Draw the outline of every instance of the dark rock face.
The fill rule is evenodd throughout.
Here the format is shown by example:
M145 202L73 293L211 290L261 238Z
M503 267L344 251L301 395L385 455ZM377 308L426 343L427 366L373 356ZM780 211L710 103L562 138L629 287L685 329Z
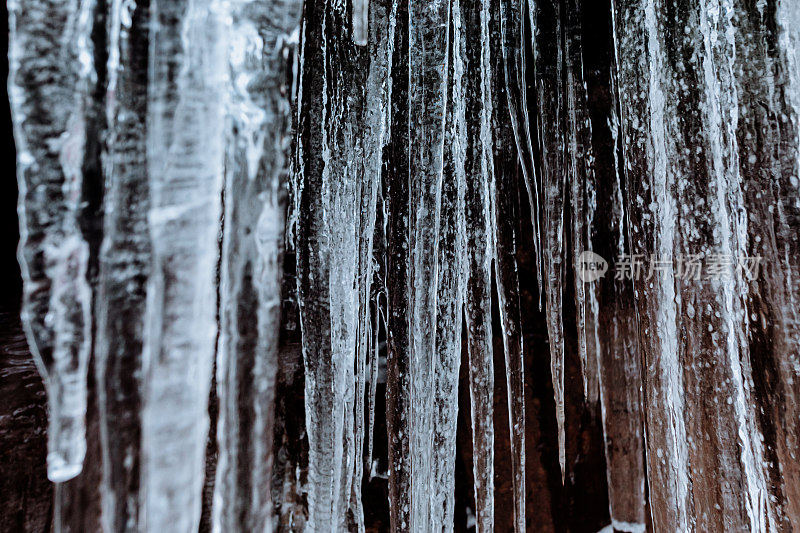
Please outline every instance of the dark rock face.
M46 476L46 430L47 420L45 391L39 374L29 353L18 315L10 312L2 312L0 316L0 406L0 530L5 531L45 532L50 530L53 488Z

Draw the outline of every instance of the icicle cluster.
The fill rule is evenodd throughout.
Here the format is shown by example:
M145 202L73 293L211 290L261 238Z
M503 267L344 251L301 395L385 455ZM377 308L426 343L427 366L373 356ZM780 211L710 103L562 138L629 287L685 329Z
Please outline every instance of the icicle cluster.
M576 500L595 438L599 444L610 523L616 531L782 531L800 527L800 265L800 3L796 0L606 0L304 0L10 0L10 95L15 127L24 286L23 322L49 396L48 477L57 483L88 474L87 443L99 438L99 523L104 531L197 531L208 508L213 531L365 531L368 482L386 476L391 531L453 531L457 464L466 465L475 530L559 528L571 517L536 524L533 508ZM532 369L546 345L549 401L531 392ZM299 429L280 391L303 390ZM730 271L686 273L687 265L721 263ZM300 380L290 377L293 352L302 368ZM385 419L388 441L376 434ZM555 436L542 436L551 419Z

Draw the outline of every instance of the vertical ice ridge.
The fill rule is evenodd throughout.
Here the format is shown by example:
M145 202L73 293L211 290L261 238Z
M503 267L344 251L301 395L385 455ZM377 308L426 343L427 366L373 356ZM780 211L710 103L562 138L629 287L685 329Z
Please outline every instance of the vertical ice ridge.
M271 484L275 378L277 369L282 267L281 256L285 215L285 184L289 173L288 152L291 136L289 70L293 46L291 35L299 23L300 3L294 0L275 2L242 0L229 3L232 38L228 48L229 100L227 108L225 208L221 274L221 326L217 366L217 382L220 411L218 425L219 459L214 501L214 530L219 531L270 531L272 517Z
M732 0L722 0L717 3L703 4L700 14L700 31L703 35L704 53L703 67L706 92L703 111L704 129L712 155L712 172L709 194L715 226L713 234L713 244L724 256L743 257L745 243L738 225L744 222L736 216L743 204L736 131L738 125L739 103L734 77L736 48L733 23L734 9ZM745 523L752 531L775 530L776 524L775 497L770 497L767 504L767 485L762 467L764 460L762 446L763 437L752 422L755 416L748 383L751 379L748 348L740 332L745 322L744 304L740 297L742 281L732 276L712 285L712 290L717 294L720 317L720 332L724 340L711 339L719 343L715 360L724 354L728 356L728 373L723 378L731 384L725 392L727 404L732 404L732 413L723 411L718 414L731 416L729 434L730 444L722 441L721 446L725 453L736 444L740 449L730 462L739 461L737 475L741 475L747 516ZM726 501L726 509L735 508L736 503ZM719 423L720 432L728 420L722 419ZM726 516L721 519L730 524L731 518ZM733 478L734 474L726 473L728 478Z
M367 120L370 126L365 139L366 174L374 175L376 200L372 208L376 211L373 223L373 235L377 235L378 246L385 246L385 202L381 197L384 150L389 141L390 131L389 113L391 101L391 65L396 13L396 3L389 0L373 0L370 4L369 16L370 54L370 68L367 84ZM368 424L367 428L368 450L365 464L372 474L371 470L374 439L375 406L377 390L379 322L385 310L385 301L380 300L385 290L385 280L379 279L380 283L373 289L369 279L370 288L365 291L367 299L361 312L365 323L371 313L374 319L372 329L361 333L373 335L371 341L361 344L370 352L367 367L370 372L368 402ZM376 268L378 276L382 275L383 260L380 265L369 265L369 275L373 275ZM382 247L376 254L385 253ZM373 249L376 243L370 242ZM378 259L371 257L371 261Z
M85 454L86 375L90 348L91 289L86 278L89 255L88 246L81 233L79 222L86 132L85 105L92 81L95 76L91 41L93 2L75 0L59 2L42 0L31 2L9 2L9 91L17 149L18 211L21 220L18 256L24 281L22 319L31 351L44 379L49 401L48 458L48 478L59 483L80 474Z
M373 0L369 5L369 26L368 33L370 37L365 59L367 71L363 104L359 116L354 117L352 127L359 137L363 171L359 174L359 167L355 167L354 176L363 175L360 208L358 281L358 328L359 332L356 367L355 426L355 437L351 502L356 509L356 515L363 515L361 508L361 483L364 473L363 451L366 427L365 422L364 402L368 369L370 374L369 414L374 417L374 391L377 367L377 333L372 330L373 315L377 315L378 309L372 307L372 285L375 273L374 240L376 232L377 212L379 208L378 197L382 184L383 151L388 137L388 126L387 121L391 88L389 77L391 63L390 48L391 39L394 29L392 4L384 0ZM370 419L370 439L375 419ZM371 467L371 453L367 465ZM361 124L367 126L361 130Z
M147 218L150 206L146 143L147 139L149 18L149 1L128 2L116 0L110 5L110 38L108 95L112 95L106 106L109 134L104 156L105 192L104 205L104 237L100 251L95 362L103 455L103 488L101 492L104 527L106 531L139 531L139 494L142 392L141 388L142 352L145 322L147 281L150 275L151 245Z
M793 0L768 4L735 2L735 30L733 36L736 44L735 75L737 94L740 101L736 134L739 153L739 164L745 207L740 240L747 240L742 250L747 256L762 256L761 276L748 281L745 324L754 384L752 402L763 407L755 413L764 436L763 450L771 488L768 502L774 505L780 527L797 528L800 523L800 494L797 489L800 470L792 452L800 438L797 420L799 334L798 329L797 304L799 291L797 262L789 258L796 256L797 245L798 211L798 99L797 26L799 6ZM773 394L764 394L764 384L778 382L768 390L781 390L777 406Z
M216 301L215 276L218 254L217 241L223 171L223 129L226 70L223 7L217 0L152 1L147 136L148 176L151 199L149 225L152 242L152 273L147 286L147 319L143 349L144 403L142 415L142 501L140 530L165 530L186 532L198 529L208 427L207 404L214 356Z

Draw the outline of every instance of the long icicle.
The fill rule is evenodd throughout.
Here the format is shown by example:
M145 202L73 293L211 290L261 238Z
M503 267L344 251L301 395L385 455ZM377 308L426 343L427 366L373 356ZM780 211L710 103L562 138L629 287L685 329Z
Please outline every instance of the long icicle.
M89 362L92 293L87 278L89 248L81 233L79 221L86 139L86 96L96 75L91 44L93 1L85 0L21 2L12 0L9 4L9 88L17 154L17 174L19 190L20 237L19 258L24 281L22 319L31 352L47 387L49 415L47 468L50 481L62 482L73 478L81 472L86 449L87 370Z
M365 265L371 255L371 236L374 214L368 213L362 219L361 203L365 198L374 203L376 176L372 173L365 178L363 165L364 141L361 126L364 119L369 50L354 44L344 6L338 2L315 0L306 2L303 25L297 163L302 182L298 234L298 286L306 381L306 406L309 443L309 529L324 531L363 526L360 498L363 429L363 401L365 353L359 346L359 322L364 318L358 310L363 283L367 288L369 280L359 277L359 268Z
M383 155L390 138L390 115L392 87L391 80L392 52L396 20L396 3L391 0L374 0L370 3L369 22L370 71L367 82L367 105L366 118L370 126L365 140L366 174L373 173L376 184L375 218L372 241L373 257L369 259L377 264L369 266L378 283L370 283L367 302L363 302L362 321L366 322L368 317L372 316L372 327L370 331L362 331L362 335L369 333L373 340L361 344L369 347L369 362L368 425L367 429L368 449L365 464L371 476L374 439L375 409L379 360L379 331L385 308L385 238L385 202L382 196L384 171Z
M215 0L152 1L151 62L147 129L148 176L152 203L149 219L153 256L153 272L148 284L147 319L143 348L144 406L142 416L142 528L147 530L196 531L200 517L208 422L207 409L216 335L216 305L215 272L218 259L218 231L223 170L223 130L225 82L223 7Z
M411 294L410 310L411 358L411 414L414 424L411 428L411 464L412 476L410 500L411 512L411 530L428 531L430 510L428 502L432 455L430 450L433 426L433 396L436 344L437 300L438 272L438 249L440 241L440 216L444 153L446 102L447 103L450 0L409 0L409 121L409 156L411 243L410 264L411 278L409 286Z
M519 215L519 197L518 182L521 165L516 151L514 130L512 126L505 76L505 59L502 50L504 46L500 15L501 0L492 0L489 27L491 57L493 156L492 160L495 185L491 192L494 233L495 275L504 349L507 388L514 500L514 526L517 533L525 532L526 526L525 437L525 416L523 342L521 327L519 276L516 257L517 251L517 226Z
M467 240L470 244L467 250L468 271L465 310L468 338L470 388L477 531L492 531L494 526L494 435L493 418L494 384L491 308L493 237L491 230L491 202L490 191L493 187L490 162L491 136L489 131L492 110L491 101L488 29L488 0L461 0L460 5L461 28L457 27L458 45L456 52L461 58L465 72L477 72L481 74L466 77L464 85L465 147L464 171L466 180L465 213Z
M536 69L535 76L539 107L538 125L542 164L543 203L541 207L543 219L543 278L541 282L545 287L547 324L551 356L551 371L556 407L556 415L558 427L559 461L563 480L565 473L564 343L562 309L562 292L564 277L564 243L565 155L567 148L565 144L564 89L563 68L564 60L562 4L555 0L546 0L536 3L535 15L534 58Z
M434 408L431 472L431 484L429 494L430 516L429 531L452 532L455 501L455 470L459 377L462 349L463 302L465 283L465 233L464 206L466 182L463 170L464 152L463 62L455 59L448 64L450 85L446 114L446 138L442 194L437 296L438 300L436 331L436 357L434 375ZM458 10L454 7L451 19L451 35L459 25ZM450 57L458 47L455 37L451 42Z
M217 383L220 411L217 429L219 446L214 503L214 529L218 531L258 531L271 528L271 485L274 402L281 314L282 246L286 213L285 196L291 128L288 69L294 31L299 28L300 2L296 0L274 2L243 0L230 3L233 37L229 47L231 98L228 104L228 128L224 228L220 296L220 336L217 365Z

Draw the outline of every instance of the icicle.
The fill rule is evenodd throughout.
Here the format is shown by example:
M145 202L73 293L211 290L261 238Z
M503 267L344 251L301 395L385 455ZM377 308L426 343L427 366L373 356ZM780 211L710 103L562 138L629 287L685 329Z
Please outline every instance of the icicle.
M24 281L22 318L31 351L43 377L48 395L49 418L48 439L48 478L57 482L67 481L81 472L86 449L85 423L90 335L91 290L86 278L90 252L78 226L83 178L82 170L86 139L85 98L95 75L90 35L94 2L89 0L49 1L39 0L24 2L12 0L9 4L9 88L17 154L17 173L19 188L20 241L19 258Z
M95 343L95 362L103 455L103 487L101 491L105 531L139 531L139 494L142 391L141 387L142 351L145 322L147 281L150 275L151 247L147 216L150 206L146 143L148 131L146 127L148 89L149 1L127 2L115 0L110 9L109 95L113 95L106 107L109 130L106 151L104 155L106 192L104 202L104 238L100 254L100 270L97 305L97 337Z
M151 61L147 129L148 176L152 203L149 218L153 257L151 278L148 283L147 320L143 346L144 406L142 417L142 529L186 532L198 529L208 422L207 408L216 334L215 270L218 257L217 235L220 216L220 199L223 170L223 129L225 72L222 6L215 0L172 0L151 2Z
M542 282L545 286L547 323L551 355L551 371L555 398L558 429L559 459L563 479L565 470L564 349L562 310L562 295L564 260L564 221L563 217L566 167L565 156L568 150L565 144L564 91L565 82L563 78L564 50L561 5L554 0L536 3L535 18L535 43L536 83L539 106L539 134L543 173L543 241L544 275Z
M566 134L565 143L565 170L570 186L570 199L573 264L577 266L581 255L587 249L593 214L589 198L594 184L591 123L589 117L586 81L584 75L581 14L580 0L570 0L565 4L564 40L565 78L564 82ZM587 306L586 289L580 275L574 275L578 345L583 381L584 396L589 403L597 402L597 360L594 351L589 346L593 339L588 337L596 328L592 309Z
M410 426L411 492L404 505L411 505L410 526L412 531L429 531L434 391L435 383L437 304L438 267L440 219L448 77L448 67L450 0L409 0L409 58L408 126L410 130L408 143L410 223L409 290L411 401L409 415L414 422Z
M452 531L455 499L455 466L459 376L462 348L463 299L465 284L465 231L464 208L466 177L463 171L465 144L463 140L465 134L463 89L464 63L457 55L459 48L458 39L452 38L449 54L453 59L448 66L449 89L446 112L446 134L441 199L437 319L436 328L436 358L434 364L433 434L429 502L430 514L429 531ZM454 6L450 24L451 36L461 28L458 6Z
M359 294L359 342L357 360L356 421L356 450L363 450L363 441L368 430L369 448L366 461L355 461L354 480L363 479L363 464L371 471L372 451L372 433L374 426L374 410L377 382L379 302L374 300L372 283L375 276L374 237L383 228L376 228L379 206L378 198L382 183L383 151L388 139L388 113L391 91L389 75L391 64L390 48L394 29L394 14L392 4L385 0L374 0L370 3L369 20L370 24L369 67L363 113L367 126L363 137L364 179L361 201L360 245L358 274ZM368 405L369 413L368 428L364 426L363 401L368 372L370 385ZM361 483L354 481L352 495L354 505L361 506Z
M221 276L221 326L217 367L217 382L220 411L218 426L219 456L214 504L214 528L218 531L270 531L274 401L281 313L282 248L285 214L285 184L289 171L287 158L291 137L289 72L292 36L299 23L301 4L297 1L274 2L243 0L231 3L232 39L229 50L231 97L228 107L229 124L225 194L225 208Z
M525 434L525 413L523 347L519 294L519 278L516 259L517 237L516 230L519 214L518 174L520 166L519 157L516 151L514 130L511 123L508 96L506 88L500 10L501 0L493 0L490 6L489 33L490 37L492 96L493 166L492 170L495 180L495 187L490 193L492 203L495 256L495 271L505 359L509 420L514 499L514 516L515 532L526 531Z
M514 134L517 155L519 159L528 197L533 225L534 245L537 263L537 273L541 279L543 270L542 247L539 213L540 200L539 195L540 186L536 177L531 127L527 94L524 29L524 3L516 0L500 0L499 8L494 12L493 20L499 21L501 34L500 46L503 59L503 73L509 116L504 121L509 120Z
M481 73L464 78L464 101L460 104L465 120L464 142L465 146L464 170L466 183L465 210L467 240L468 276L465 305L470 367L470 386L477 531L492 531L494 526L494 440L493 417L494 385L491 314L491 263L494 251L492 247L490 190L493 184L489 165L491 105L488 29L488 1L461 0L460 5L461 26L456 26L458 45L454 50L464 65L465 72Z
M306 397L309 445L309 528L323 531L346 528L348 521L363 529L360 495L362 453L367 321L359 306L366 303L371 279L372 236L378 175L374 172L365 174L363 128L369 50L353 47L343 6L320 1L307 4L304 22L301 116L298 133L298 160L303 181L298 236L298 278L304 358L306 366ZM362 202L366 202L368 208L362 211Z

